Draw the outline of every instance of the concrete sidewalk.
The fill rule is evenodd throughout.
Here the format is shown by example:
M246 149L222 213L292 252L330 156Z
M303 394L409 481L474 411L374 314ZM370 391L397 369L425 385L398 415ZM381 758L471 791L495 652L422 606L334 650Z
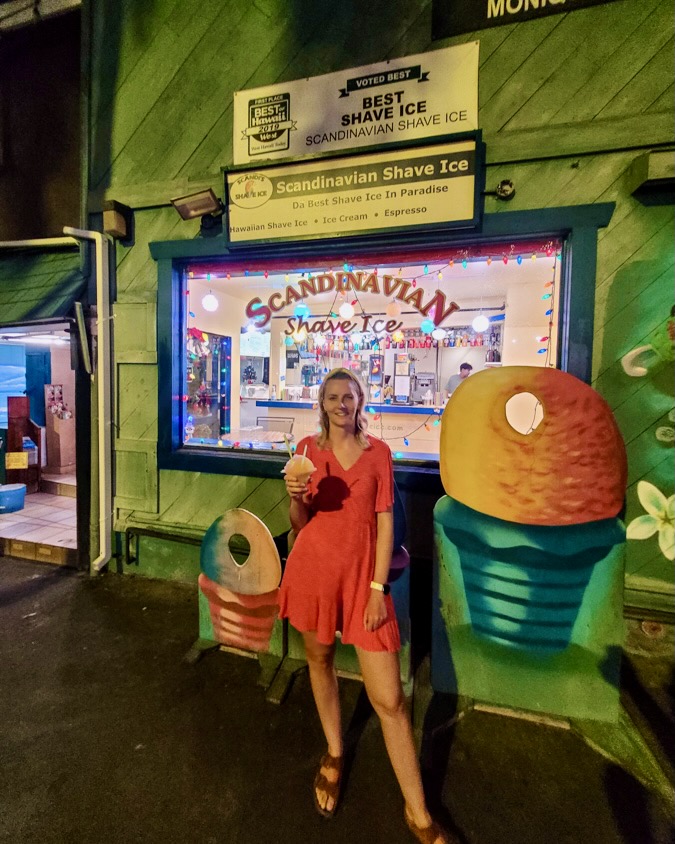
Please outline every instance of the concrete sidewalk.
M306 674L299 674L283 706L270 705L258 684L257 661L213 651L192 668L182 661L197 635L197 599L192 586L109 575L94 580L71 571L0 557L0 841L15 844L105 844L112 842L240 844L255 842L382 844L413 842L402 821L403 802L385 753L379 727L356 681L340 681L346 728L354 754L343 803L336 818L327 823L314 812L310 789L315 767L324 745ZM538 844L542 842L664 844L673 838L672 808L663 789L649 786L593 749L573 731L471 710L452 727L431 731L431 724L448 724L454 701L420 694L427 730L423 740L427 787L444 821L452 818L467 844ZM664 743L668 718L672 716L672 677L667 646L656 670L631 661L631 683L645 694L634 706L646 725L661 719L652 736L667 766L673 757Z

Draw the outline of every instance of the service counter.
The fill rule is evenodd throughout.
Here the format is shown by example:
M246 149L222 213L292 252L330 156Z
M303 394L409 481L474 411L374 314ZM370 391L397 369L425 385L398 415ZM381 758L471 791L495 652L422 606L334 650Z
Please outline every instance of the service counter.
M440 418L444 406L368 403L365 408L367 413L370 433L386 441L394 453L414 459L424 459L438 454L440 435ZM266 416L271 420L266 427L283 429L288 420L292 420L292 436L295 442L318 431L318 413L316 401L283 401L259 400L255 402L257 418Z

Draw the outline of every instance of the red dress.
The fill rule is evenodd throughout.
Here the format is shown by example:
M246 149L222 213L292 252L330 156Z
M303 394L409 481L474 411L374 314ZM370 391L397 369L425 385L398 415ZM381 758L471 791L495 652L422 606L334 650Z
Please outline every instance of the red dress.
M298 444L297 452L302 454L306 444L307 455L317 467L308 484L312 497L309 505L310 519L298 534L288 558L280 590L280 617L288 619L301 632L316 631L319 642L329 645L334 642L336 631L340 631L343 643L355 645L365 650L395 652L400 649L400 638L391 595L385 597L388 620L374 632L365 631L363 619L365 610L371 592L369 584L374 577L377 513L388 510L394 501L392 460L390 448L382 441L368 436L369 446L348 470L343 469L330 447L319 449L315 437L307 437Z

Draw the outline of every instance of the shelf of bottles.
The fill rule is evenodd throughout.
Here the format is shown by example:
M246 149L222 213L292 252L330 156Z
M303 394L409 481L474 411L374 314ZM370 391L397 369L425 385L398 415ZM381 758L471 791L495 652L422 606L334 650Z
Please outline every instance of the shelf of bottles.
M472 347L484 347L486 353L485 362L494 363L501 363L501 326L491 327L485 332L479 333L470 326L458 326L444 330L443 338L435 338L419 329L409 328L385 335L378 335L367 333L347 335L342 334L317 336L309 334L297 347L301 357L315 356L317 358L324 356L336 359L346 359L363 352L380 353L388 349L407 350L418 349Z

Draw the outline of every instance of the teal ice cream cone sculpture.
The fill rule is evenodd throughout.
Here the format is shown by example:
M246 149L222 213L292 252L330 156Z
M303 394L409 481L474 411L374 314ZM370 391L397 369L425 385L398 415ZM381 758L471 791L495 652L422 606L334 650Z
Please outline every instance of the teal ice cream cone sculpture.
M618 519L565 528L522 525L507 523L482 514L446 497L436 507L435 518L446 536L457 548L471 626L476 634L508 647L553 653L567 648L596 563L606 557L613 547L624 541L624 530Z
M592 388L565 372L537 367L503 367L474 374L455 391L444 411L441 435L441 476L447 496L438 501L434 513L436 555L432 655L432 684L437 691L454 692L498 705L602 719L618 710L618 681L622 635L622 549L626 529L617 517L623 505L627 471L624 445L608 405ZM540 424L524 434L509 424L505 405L513 396L523 393L534 395L544 413Z

